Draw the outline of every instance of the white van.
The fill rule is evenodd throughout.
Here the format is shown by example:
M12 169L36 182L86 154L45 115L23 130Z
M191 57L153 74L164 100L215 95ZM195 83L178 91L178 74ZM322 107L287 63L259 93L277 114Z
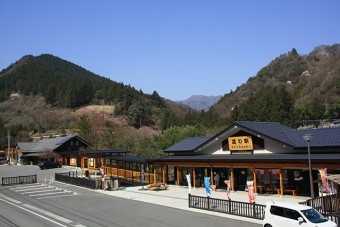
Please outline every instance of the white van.
M283 227L281 226L288 227L337 227L337 224L327 219L323 216L317 211L311 207L303 205L297 203L281 202L267 202L264 217L263 223L263 227Z

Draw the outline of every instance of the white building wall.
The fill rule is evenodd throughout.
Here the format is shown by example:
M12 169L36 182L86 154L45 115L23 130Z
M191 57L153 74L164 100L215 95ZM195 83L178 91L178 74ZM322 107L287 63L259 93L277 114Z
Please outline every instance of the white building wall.
M258 154L287 153L291 153L294 151L293 150L290 146L284 145L283 144L273 140L264 138L264 142L265 146L264 149L258 150L254 150L254 154ZM223 151L222 148L222 140L218 139L215 139L215 140L203 147L199 150L197 152L202 155L220 155L222 154L229 155L232 153L228 150L229 151ZM235 153L237 152L236 150Z

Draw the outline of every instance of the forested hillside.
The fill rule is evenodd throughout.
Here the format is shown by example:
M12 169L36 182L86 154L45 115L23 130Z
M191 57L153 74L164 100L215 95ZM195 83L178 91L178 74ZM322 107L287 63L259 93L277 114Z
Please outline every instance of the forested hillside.
M230 117L234 120L275 121L292 125L294 121L301 120L313 120L320 119L339 118L340 108L340 44L330 46L320 46L316 48L309 54L305 56L299 55L295 49L285 54L280 55L257 73L257 75L248 79L247 83L241 85L235 90L225 95L210 111L224 117Z
M33 56L25 56L14 64L11 65L0 73L0 102L7 100L12 93L16 92L22 95L42 95L45 99L46 103L56 107L64 108L75 109L85 105L94 104L109 104L115 106L115 114L128 115L130 124L136 127L145 126L163 127L164 130L169 125L163 124L164 114L172 114L176 116L172 109L168 108L167 101L158 95L156 91L151 94L145 94L128 85L122 84L97 75L83 68L72 63L51 55L46 54L35 57ZM187 108L178 107L176 112L185 112Z
M329 46L322 46L315 48L309 55L301 55L294 49L287 53L281 55L272 61L246 82L233 91L224 95L209 111L196 111L190 108L160 97L156 91L151 94L145 94L128 85L122 84L97 75L72 63L51 55L29 56L24 57L0 72L0 149L7 147L7 131L11 132L11 144L14 145L18 142L28 141L34 136L76 133L93 145L92 149L123 149L130 150L133 154L145 157L157 157L162 155L162 150L186 137L213 135L237 120L262 121L269 121L278 122L290 126L295 126L297 121L310 121L319 122L323 119L339 119L340 113L340 44ZM82 108L90 105L100 106L95 110Z

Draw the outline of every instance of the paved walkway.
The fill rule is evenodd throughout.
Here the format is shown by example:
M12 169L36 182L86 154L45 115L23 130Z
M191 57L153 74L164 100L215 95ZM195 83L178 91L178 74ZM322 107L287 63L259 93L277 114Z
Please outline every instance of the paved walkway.
M112 191L108 191L98 190L98 192L113 196L139 201L180 209L185 210L213 215L255 223L261 224L263 222L259 220L231 215L224 214L216 212L209 211L191 208L188 207L188 187L182 186L169 185L169 189L165 190L154 191L148 190L143 190L142 186L134 187L128 187L122 190ZM286 196L281 196L274 194L265 194L261 195L257 194L256 197L256 203L264 204L268 201L277 201L298 202L305 201L309 197L294 196L284 195ZM241 191L231 192L231 199L237 201L248 202L248 196L247 192ZM227 199L226 191L221 189L216 190L218 191L213 191L211 197L212 198ZM191 194L199 196L205 196L205 188L193 188Z

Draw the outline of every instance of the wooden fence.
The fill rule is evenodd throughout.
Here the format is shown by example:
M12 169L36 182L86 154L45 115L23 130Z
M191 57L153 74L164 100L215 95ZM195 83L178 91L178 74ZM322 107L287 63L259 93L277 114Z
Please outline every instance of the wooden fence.
M332 195L324 196L312 199L309 199L305 201L299 203L301 204L313 207L315 209L325 216L330 220L334 221L339 227L340 225L340 195L338 194L334 194Z
M6 186L11 185L21 184L36 183L37 181L37 176L36 174L34 175L21 176L11 177L2 177L2 186Z
M225 200L207 197L196 196L189 194L189 207L194 208L213 211L223 213L235 215L245 217L257 219L263 219L264 215L265 205L235 201L229 200Z
M58 181L65 183L71 184L92 189L96 189L101 188L101 180L97 180L88 178L82 178L77 176L74 172L75 171L71 171L67 173L55 173L55 180Z

